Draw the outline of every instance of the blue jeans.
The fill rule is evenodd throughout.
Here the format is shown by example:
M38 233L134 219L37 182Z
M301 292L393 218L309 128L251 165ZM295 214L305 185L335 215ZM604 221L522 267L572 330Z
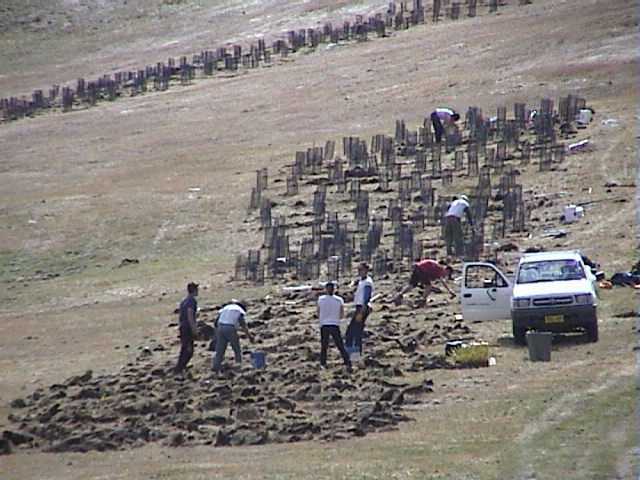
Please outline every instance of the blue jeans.
M351 364L349 356L345 349L342 338L339 326L335 325L325 325L321 327L321 340L320 363L322 366L326 366L327 358L327 351L330 338L332 338L341 355L346 366L350 366Z
M180 339L181 347L177 364L175 368L175 372L181 372L186 369L187 366L193 356L194 350L194 339L193 334L190 327L186 325L181 325L179 329L180 335Z
M227 346L230 343L234 352L236 363L241 363L241 351L239 339L235 326L231 325L220 325L220 323L216 329L216 350L213 362L213 370L219 371L222 363Z
M435 143L441 143L442 138L445 133L445 130L439 117L435 110L430 117L434 128L435 138Z
M348 326L345 336L345 346L351 348L356 347L362 355L362 338L366 319L370 312L368 306L357 305L356 310ZM362 320L357 322L356 318L360 311L362 314Z

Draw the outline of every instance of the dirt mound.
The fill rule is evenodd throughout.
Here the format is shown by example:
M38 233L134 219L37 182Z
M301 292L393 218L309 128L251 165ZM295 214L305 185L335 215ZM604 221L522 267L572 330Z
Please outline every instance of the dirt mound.
M429 327L405 325L395 319L386 318L383 324L368 332L368 350L352 374L336 364L332 370L320 370L316 331L310 322L306 324L304 315L296 315L297 328L291 328L289 319L282 321L287 315L287 305L268 305L269 315L259 316L270 320L255 320L251 326L256 338L255 347L268 353L268 367L257 371L246 361L240 366L228 366L219 377L212 374L205 348L199 348L195 364L184 377L172 374L173 359L161 343L153 347L141 346L136 360L116 373L97 375L90 371L11 402L13 412L9 418L17 427L3 436L6 445L56 452L122 449L158 441L170 446L193 445L235 446L316 439L329 440L361 436L373 431L392 429L399 423L411 419L402 413L402 405L424 402L423 396L433 390L433 384L424 373L431 369L449 367L442 357L426 353L422 347L433 341L468 332L469 328L456 321L442 327L433 321ZM337 353L331 349L330 358L337 362Z

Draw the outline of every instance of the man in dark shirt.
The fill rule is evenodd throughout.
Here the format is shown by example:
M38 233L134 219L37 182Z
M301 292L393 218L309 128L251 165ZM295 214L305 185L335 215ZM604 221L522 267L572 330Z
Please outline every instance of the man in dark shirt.
M192 282L187 285L188 296L181 302L179 309L179 327L181 347L177 364L175 368L175 373L180 373L184 371L192 357L194 352L194 340L197 330L196 320L197 308L197 302L196 298L198 295L198 284Z
M434 260L430 259L424 259L414 264L412 274L408 284L395 296L394 301L399 302L402 298L404 294L419 285L424 286L424 295L425 303L430 293L432 282L439 279L441 283L454 299L455 294L444 280L445 277L451 278L453 271L452 267L445 264L441 264Z

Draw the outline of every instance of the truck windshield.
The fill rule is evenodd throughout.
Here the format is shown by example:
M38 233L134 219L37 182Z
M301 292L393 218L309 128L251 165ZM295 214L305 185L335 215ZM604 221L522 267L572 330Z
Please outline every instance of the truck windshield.
M565 260L554 260L531 262L524 263L520 266L517 277L517 283L520 284L555 281L578 280L585 278L585 273L580 263L572 259Z

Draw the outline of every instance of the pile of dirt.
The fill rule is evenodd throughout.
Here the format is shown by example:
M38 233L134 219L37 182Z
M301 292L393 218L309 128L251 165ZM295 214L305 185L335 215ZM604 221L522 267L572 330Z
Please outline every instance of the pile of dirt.
M445 324L440 320L420 325L407 324L386 314L381 315L383 322L368 332L367 351L352 374L340 366L335 349L330 350L330 361L334 361L329 370L320 370L317 333L312 319L306 320L314 302L310 298L308 304L294 311L282 301L268 306L249 324L256 338L254 345L242 344L267 352L267 369L255 370L246 358L241 366L228 365L220 376L210 372L210 357L204 354L206 343L199 343L195 364L184 377L171 374L176 349L165 347L166 340L153 347L140 347L137 358L116 373L97 375L90 371L13 401L10 419L16 426L12 431L6 431L3 440L7 445L56 452L124 449L155 441L171 446L190 445L235 446L316 439L327 440L342 439L395 428L398 423L411 419L402 413L402 405L424 402L424 395L432 392L433 382L425 375L430 369L450 367L444 358L426 352L424 347L471 331L462 321L453 319ZM257 302L253 302L252 310L257 311Z

